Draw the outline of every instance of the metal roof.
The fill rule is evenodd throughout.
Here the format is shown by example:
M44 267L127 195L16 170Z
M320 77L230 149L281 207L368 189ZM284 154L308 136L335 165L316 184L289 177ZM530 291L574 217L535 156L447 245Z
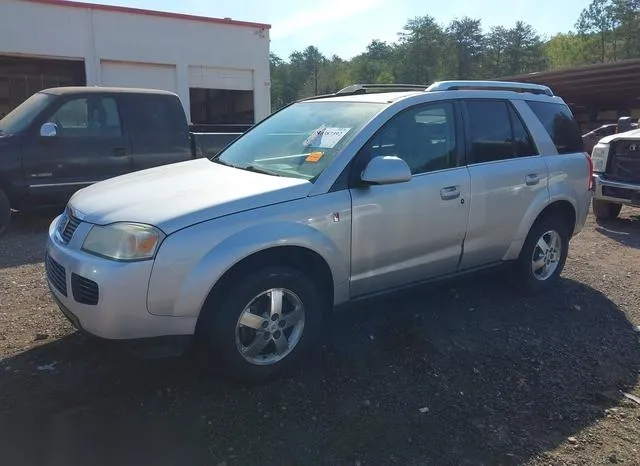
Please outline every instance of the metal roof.
M220 18L200 16L185 14L144 9L111 5L64 0L27 0L35 3L46 4L48 5L99 10L118 13L135 14L165 18L187 20L247 27L253 27L261 29L270 29L272 25L261 23L233 20L229 18Z
M640 59L631 59L612 63L605 63L531 73L499 78L500 81L514 81L534 83L545 85L551 88L555 94L560 96L569 103L603 105L634 105L634 101L640 107Z

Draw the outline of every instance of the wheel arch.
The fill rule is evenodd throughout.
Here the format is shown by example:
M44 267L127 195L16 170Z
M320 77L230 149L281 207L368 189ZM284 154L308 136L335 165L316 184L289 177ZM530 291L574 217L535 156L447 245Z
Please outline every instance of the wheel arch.
M320 295L324 298L324 308L328 310L333 308L335 291L334 280L334 275L327 261L317 252L307 247L296 245L272 246L255 252L237 262L224 272L211 288L202 306L203 310L221 300L226 292L244 276L252 271L269 266L279 266L292 268L306 275L319 286ZM196 333L205 313L201 309L196 326Z
M553 200L542 207L535 215L527 216L522 222L517 240L513 242L503 260L514 260L518 258L531 229L540 221L551 216L556 216L566 220L569 230L569 238L573 237L577 222L577 210L575 204L568 199L561 198Z
M555 200L546 206L538 215L531 225L530 229L541 220L552 216L556 216L565 220L569 228L569 237L573 236L575 230L577 219L577 214L576 207L569 200L563 199Z

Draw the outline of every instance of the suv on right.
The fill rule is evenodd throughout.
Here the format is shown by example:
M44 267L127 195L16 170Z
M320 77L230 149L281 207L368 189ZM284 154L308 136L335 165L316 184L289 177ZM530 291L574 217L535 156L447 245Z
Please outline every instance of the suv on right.
M594 214L598 220L607 220L616 218L619 214L623 205L639 207L640 203L640 128L608 136L600 140L595 146L591 154L594 172L594 179L595 191L592 205Z

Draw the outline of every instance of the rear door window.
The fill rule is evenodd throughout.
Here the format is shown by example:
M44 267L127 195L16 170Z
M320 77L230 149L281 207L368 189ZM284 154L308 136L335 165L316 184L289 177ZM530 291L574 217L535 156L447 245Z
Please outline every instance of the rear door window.
M556 147L558 153L563 154L579 152L584 152L584 146L581 132L568 106L560 103L533 101L525 101L538 118L545 128Z
M516 157L537 155L537 152L533 146L531 138L519 117L508 102L501 100L490 100L471 100L466 102L466 116L468 123L468 137L470 141L469 162L473 164L512 159Z

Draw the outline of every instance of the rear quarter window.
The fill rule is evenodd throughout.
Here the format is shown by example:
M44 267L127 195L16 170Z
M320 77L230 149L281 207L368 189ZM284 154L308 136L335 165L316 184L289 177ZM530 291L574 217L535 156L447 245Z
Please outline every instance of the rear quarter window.
M188 132L188 127L185 115L179 100L171 96L150 94L139 94L137 95L128 95L128 100L131 119L130 118L129 124L138 135L151 135L158 136L169 133L183 133Z
M558 103L531 101L526 101L528 105L543 125L556 147L558 153L563 154L580 152L584 152L584 148L582 136L579 128L568 106Z

